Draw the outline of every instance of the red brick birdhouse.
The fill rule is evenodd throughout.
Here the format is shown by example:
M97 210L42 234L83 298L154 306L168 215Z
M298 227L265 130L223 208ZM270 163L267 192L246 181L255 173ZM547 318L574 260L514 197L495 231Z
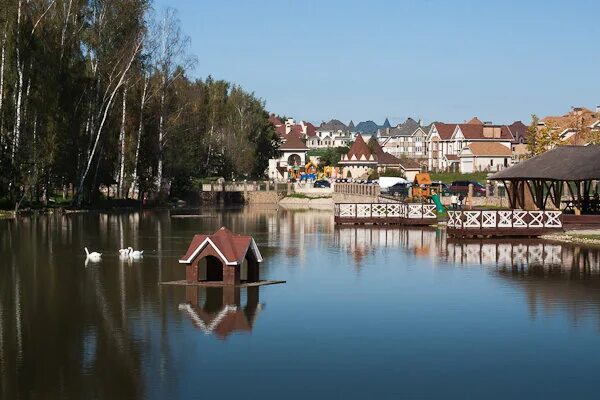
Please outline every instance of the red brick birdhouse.
M218 285L238 285L244 282L259 282L259 265L263 260L253 237L235 234L223 227L211 235L195 235L185 255L178 262L186 265L186 280L188 284L203 283Z

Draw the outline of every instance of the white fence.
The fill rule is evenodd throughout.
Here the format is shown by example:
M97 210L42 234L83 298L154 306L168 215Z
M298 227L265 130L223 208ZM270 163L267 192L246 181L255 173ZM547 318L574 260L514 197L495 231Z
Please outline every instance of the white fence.
M435 220L437 216L435 211L437 207L433 204L413 203L366 203L362 204L358 203L341 203L335 205L335 217L354 219L374 219L397 218L420 219L430 219Z
M518 229L529 228L535 228L558 229L562 228L562 223L560 218L562 211L536 211L514 210L482 210L480 211L448 211L448 222L447 227L453 229L497 229L514 228Z

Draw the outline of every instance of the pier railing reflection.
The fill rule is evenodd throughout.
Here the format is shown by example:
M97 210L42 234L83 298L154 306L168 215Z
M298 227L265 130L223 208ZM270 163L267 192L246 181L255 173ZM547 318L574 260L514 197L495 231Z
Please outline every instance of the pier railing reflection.
M449 241L446 246L444 257L447 262L462 265L495 265L501 267L531 268L538 267L557 267L585 272L600 273L600 250L573 245L553 243L538 241L500 242L496 241L484 242L471 242Z

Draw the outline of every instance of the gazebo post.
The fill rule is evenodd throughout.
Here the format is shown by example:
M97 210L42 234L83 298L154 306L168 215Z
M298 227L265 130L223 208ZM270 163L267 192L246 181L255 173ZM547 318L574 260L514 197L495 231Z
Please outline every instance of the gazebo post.
M510 209L514 209L514 200L513 196L514 190L512 181L508 180L502 180L502 181L504 185L509 204Z

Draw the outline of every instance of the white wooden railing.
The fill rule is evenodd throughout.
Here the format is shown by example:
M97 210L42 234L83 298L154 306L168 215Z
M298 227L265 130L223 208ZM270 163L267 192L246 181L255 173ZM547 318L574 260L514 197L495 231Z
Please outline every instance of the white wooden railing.
M398 218L421 219L430 219L435 220L437 216L435 211L437 207L433 204L415 203L340 203L335 205L335 216L342 218L369 219L370 218Z
M448 211L448 219L447 227L453 229L483 229L514 228L518 229L527 228L539 228L558 229L562 228L562 223L560 218L562 211L536 211L514 210L472 210L470 211Z

